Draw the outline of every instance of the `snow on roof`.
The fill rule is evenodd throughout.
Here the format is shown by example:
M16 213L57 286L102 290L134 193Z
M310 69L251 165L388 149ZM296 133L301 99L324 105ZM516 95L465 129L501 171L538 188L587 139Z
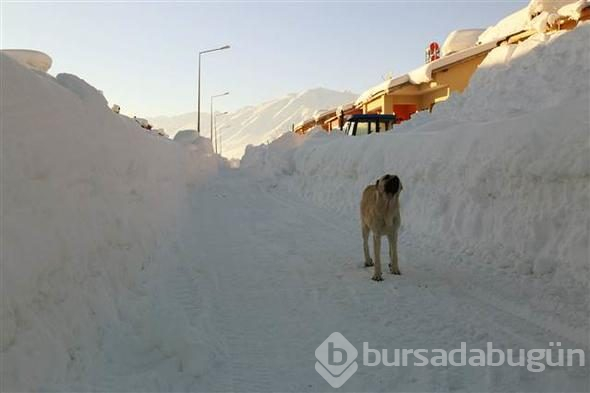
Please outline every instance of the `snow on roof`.
M399 86L406 83L410 81L408 74L405 74L400 76L386 80L361 94L357 100L355 101L355 105L359 105L369 99L375 95L388 90L394 87Z
M393 88L408 83L416 85L432 81L432 72L438 69L490 50L497 46L497 41L493 41L487 43L471 47L451 54L424 65L406 74L385 81L364 92L355 102L356 105L359 105L376 95L388 91Z
M570 19L579 20L582 10L587 7L590 7L590 0L580 0L575 2L567 4L568 5L563 6L557 10L557 13L562 16L572 18Z
M486 29L479 37L479 43L487 42L511 35L519 32L525 29L527 24L530 19L528 7L524 7L499 21L497 24Z
M572 19L578 19L582 9L590 4L587 0L576 1L568 0L531 0L527 6L500 20L497 24L486 29L480 36L478 42L486 42L509 36L523 31L533 29L541 32L545 31L545 23L554 19L551 15L576 16ZM559 11L563 9L563 14Z
M479 36L486 30L484 29L464 29L460 30L456 30L450 33L445 41L442 46L441 51L442 57L450 54L473 46L477 44Z
M337 109L338 108L332 108L332 109L321 111L317 111L313 116L313 117L316 122L320 120L321 118L329 115L333 115L336 113Z
M52 60L50 56L42 52L34 50L20 49L4 49L0 51L1 52L10 57L19 63L31 69L43 72L47 72L50 68L52 64Z
M531 18L542 13L542 12L555 13L561 8L571 3L575 3L575 1L569 0L531 0L527 8L528 8L529 14Z
M497 46L497 41L493 41L468 48L451 54L426 64L408 73L411 83L416 84L426 83L432 81L432 72L436 70L468 58L490 50Z
M355 104L356 103L352 102L337 107L337 112L345 111L350 109L354 108Z
M590 0L531 0L527 6L513 13L501 20L497 24L486 29L470 29L453 31L446 39L442 49L443 57L420 67L406 74L385 81L363 92L355 101L355 105L360 105L371 98L408 82L415 85L432 81L432 72L436 70L462 60L493 49L501 41L514 34L531 29L542 32L546 30L548 24L557 16L556 11L561 15L575 15L577 20L581 11L586 7L590 6Z

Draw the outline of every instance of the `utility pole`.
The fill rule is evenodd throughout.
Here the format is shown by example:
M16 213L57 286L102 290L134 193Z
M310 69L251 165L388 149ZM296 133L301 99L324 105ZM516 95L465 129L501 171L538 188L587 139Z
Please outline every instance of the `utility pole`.
M198 92L197 115L197 132L200 137L200 124L201 102L201 55L213 52L228 49L231 47L229 45L225 45L225 46L213 49L204 50L199 52L198 55Z
M214 119L214 111L213 100L216 98L228 95L229 93L230 92L226 92L221 94L211 96L210 111L210 139L213 145L214 140L213 137L214 123L213 125Z

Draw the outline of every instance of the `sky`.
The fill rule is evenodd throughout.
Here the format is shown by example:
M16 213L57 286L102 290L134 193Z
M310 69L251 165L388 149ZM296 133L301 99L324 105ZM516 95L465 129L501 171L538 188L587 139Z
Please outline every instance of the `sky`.
M318 87L360 93L383 80L385 76L402 74L424 64L424 48L433 40L442 44L450 31L467 28L485 28L526 5L527 1L495 1L327 2L175 2L138 3L134 2L0 2L1 23L0 49L21 48L42 50L53 58L50 74L66 72L77 75L104 92L109 104L118 103L126 114L144 117L179 114L196 110L198 51L231 44L231 49L202 55L202 111L208 111L210 96L228 91L229 95L216 100L216 108L230 111L296 92Z

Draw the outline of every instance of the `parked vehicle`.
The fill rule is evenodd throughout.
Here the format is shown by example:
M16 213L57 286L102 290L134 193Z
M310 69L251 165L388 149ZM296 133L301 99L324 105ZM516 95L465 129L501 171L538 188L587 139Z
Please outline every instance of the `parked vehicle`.
M357 115L353 115L348 119L343 128L346 135L354 136L359 135L366 135L374 133L384 132L392 128L396 120L395 114L358 114Z

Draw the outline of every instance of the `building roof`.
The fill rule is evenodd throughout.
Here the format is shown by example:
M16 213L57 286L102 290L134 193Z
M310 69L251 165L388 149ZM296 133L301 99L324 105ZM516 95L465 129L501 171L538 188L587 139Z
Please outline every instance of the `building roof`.
M455 52L423 65L408 73L385 81L362 93L355 102L357 106L376 96L384 94L394 88L408 83L416 85L432 81L432 73L437 70L485 52L489 51L497 46L497 44L501 39L477 45Z

